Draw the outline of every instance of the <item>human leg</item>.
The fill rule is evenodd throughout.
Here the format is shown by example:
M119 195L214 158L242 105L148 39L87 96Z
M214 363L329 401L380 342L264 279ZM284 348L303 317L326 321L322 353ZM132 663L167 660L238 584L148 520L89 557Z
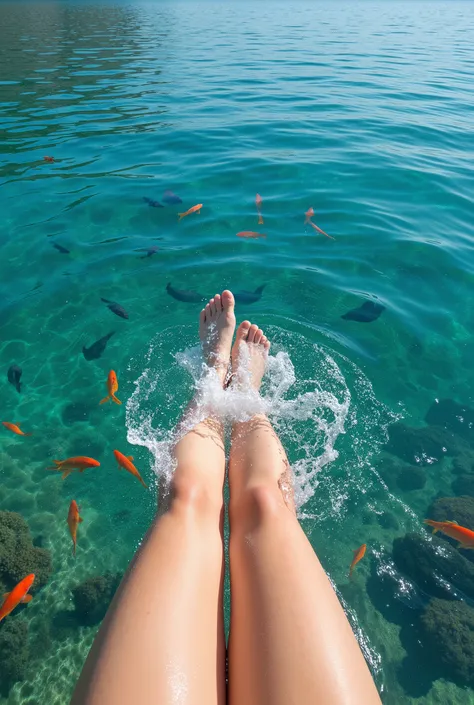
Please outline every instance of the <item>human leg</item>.
M119 588L93 645L72 700L73 705L158 705L223 705L225 701L225 650L222 605L224 567L223 552L223 489L225 470L223 429L219 420L209 417L198 423L180 438L174 448L176 467L172 482L170 506L165 513L154 521ZM200 315L200 332L205 358L223 383L235 325L234 302L231 292L223 292L222 296L215 296ZM180 427L186 429L189 425L189 410Z
M284 451L268 419L263 415L256 415L249 421L234 425L229 466L230 501L230 563L232 606L229 651L229 705L316 705L374 705L380 702L373 680L341 605L318 559L297 520L293 502L290 468ZM254 388L259 389L269 343L259 329L247 322L238 329L236 346L245 345ZM233 348L234 367L238 367L238 347Z

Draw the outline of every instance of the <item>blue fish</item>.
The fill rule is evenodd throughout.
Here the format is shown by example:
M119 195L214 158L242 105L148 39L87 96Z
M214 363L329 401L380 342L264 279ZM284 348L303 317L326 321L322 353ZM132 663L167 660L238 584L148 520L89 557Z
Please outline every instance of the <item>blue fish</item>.
M172 190L166 190L164 193L162 198L163 202L169 205L173 205L182 203L182 199L171 191Z
M365 301L362 305L351 310L340 317L346 320L351 320L359 322L368 323L377 320L385 309L384 305L371 301Z
M143 197L143 201L149 205L151 207L159 208L163 208L163 205L158 201L147 197Z

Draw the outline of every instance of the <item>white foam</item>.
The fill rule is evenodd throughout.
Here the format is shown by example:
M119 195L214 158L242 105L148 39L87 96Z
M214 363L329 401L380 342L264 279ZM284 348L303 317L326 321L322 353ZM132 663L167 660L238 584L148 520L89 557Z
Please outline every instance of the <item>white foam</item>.
M323 346L310 342L301 335L290 334L274 326L266 326L268 337L274 341L260 395L251 389L244 378L238 384L223 390L214 371L208 369L202 360L199 346L188 347L171 355L169 349L175 340L185 347L190 330L184 327L162 332L152 343L143 360L131 363L142 369L135 383L135 389L126 406L127 437L130 443L145 446L152 454L154 472L168 482L174 470L171 448L176 439L208 415L217 415L229 423L247 420L257 413L267 413L288 452L294 475L296 505L299 509L314 495L319 471L338 457L335 445L340 435L345 433L347 425L353 431L358 422L357 416L351 413L351 393L335 356ZM357 371L356 382L366 396L373 395L370 382L348 361L339 354L338 359ZM175 426L193 394L199 402L180 425ZM344 497L338 496L333 503L344 502ZM364 422L360 431L364 433Z

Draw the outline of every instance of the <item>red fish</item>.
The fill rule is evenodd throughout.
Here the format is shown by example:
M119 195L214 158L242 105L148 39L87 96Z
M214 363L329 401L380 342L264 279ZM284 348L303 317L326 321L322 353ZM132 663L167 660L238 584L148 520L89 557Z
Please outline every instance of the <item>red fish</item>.
M67 521L72 539L73 543L73 552L74 558L76 555L77 531L78 524L83 522L83 520L79 514L79 509L77 504L75 500L72 500L70 505L68 514Z
M55 161L54 157L50 156L45 156L44 155L43 160L49 163L54 163Z
M256 206L258 214L258 224L264 224L264 221L261 212L262 197L257 193L256 196Z
M118 390L118 381L115 373L112 369L109 373L106 384L108 392L108 396L100 401L100 404L107 403L110 399L117 404L121 406L121 401L114 395Z
M335 238L329 235L321 229L311 221L309 221L309 224L317 231L329 238L335 240Z
M187 212L182 213L178 213L179 220L180 220L190 214L197 212L199 213L202 207L202 204L198 204L185 211Z
M458 548L470 549L474 549L474 531L459 525L455 522L451 521L439 522L432 520L425 520L424 523L433 527L433 534L439 531L454 539L459 542Z
M9 430L18 435L25 436L30 436L33 434L29 433L25 433L20 429L20 425L19 424L15 424L8 422L2 422L3 425Z
M133 456L126 456L117 450L113 450L114 454L120 469L122 467L136 477L147 490L148 487L143 480L139 472L136 468L133 463Z
M58 470L62 472L62 479L64 479L75 470L81 473L88 468L101 466L97 460L84 456L78 456L76 457L72 457L62 461L60 460L54 460L55 466L47 469Z
M354 557L350 566L349 574L349 578L351 576L354 568L359 561L364 557L366 550L366 544L364 544L354 551Z
M314 210L311 206L307 212L305 212L306 219L305 217L305 224L307 224L309 223L312 216L314 216Z
M27 594L35 579L35 574L30 574L19 582L11 592L3 595L3 602L0 608L0 622L16 608L18 604L31 602L32 596Z
M266 234L262 234L257 232L249 231L242 231L238 233L237 232L237 237L249 239L267 238Z

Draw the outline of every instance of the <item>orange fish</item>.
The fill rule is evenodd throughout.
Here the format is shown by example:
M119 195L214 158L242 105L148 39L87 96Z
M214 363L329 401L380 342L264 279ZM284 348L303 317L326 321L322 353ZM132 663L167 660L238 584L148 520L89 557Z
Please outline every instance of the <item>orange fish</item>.
M32 596L27 594L35 579L35 574L30 574L18 583L10 593L5 593L3 596L3 602L0 608L0 622L16 608L18 604L31 602Z
M123 455L119 450L113 450L114 454L120 469L122 467L136 477L147 490L149 488L144 482L139 472L136 468L133 463L133 456L127 456Z
M329 235L321 229L311 221L308 223L317 231L321 233L327 237L331 239L335 240L335 238Z
M359 548L354 551L354 557L350 566L349 574L349 578L351 576L354 568L359 561L364 557L366 550L366 544L362 544Z
M83 521L79 514L79 509L77 504L75 500L72 500L70 505L68 514L67 521L72 539L73 543L73 552L74 558L76 555L77 529L79 523L82 523Z
M310 207L308 211L305 214L306 218L305 219L305 224L308 224L310 221L310 219L313 215L314 217L314 211L313 207Z
M76 469L81 473L87 468L100 466L100 464L97 460L84 456L79 456L75 457L72 457L62 461L60 460L54 460L55 467L49 467L48 469L57 470L61 471L63 480Z
M238 233L237 232L237 237L249 239L267 238L266 234L262 234L257 232L249 231L242 231Z
M257 193L256 196L256 204L258 215L258 224L264 224L264 221L261 212L262 197Z
M197 204L185 212L183 213L178 213L179 220L180 220L190 214L197 212L199 213L202 207L202 204Z
M110 399L117 404L121 405L121 401L114 395L118 390L118 381L115 373L112 369L109 373L106 384L108 392L108 396L100 401L100 404L107 403Z
M3 425L9 430L18 435L25 436L30 436L33 434L29 433L25 433L20 429L20 425L19 424L15 424L8 422L2 422Z
M43 160L49 163L54 163L55 161L54 157L50 156L45 156L44 155Z
M470 549L474 549L474 531L459 525L455 522L451 521L439 522L432 520L425 520L424 523L433 527L433 534L439 531L454 539L459 542L458 548Z

